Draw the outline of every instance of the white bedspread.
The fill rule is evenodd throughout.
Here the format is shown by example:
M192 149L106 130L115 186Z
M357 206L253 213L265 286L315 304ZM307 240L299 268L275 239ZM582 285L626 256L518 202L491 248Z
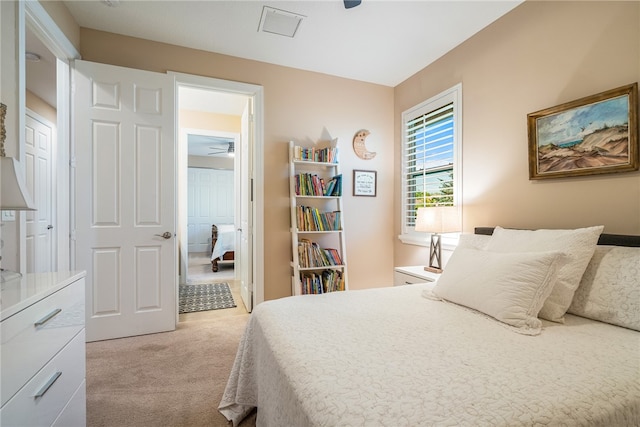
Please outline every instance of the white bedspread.
M218 238L214 246L211 257L211 261L212 261L223 256L226 252L235 250L235 226L232 224L223 224L217 225L218 231Z
M568 315L565 324L545 323L541 336L528 336L514 333L493 320L450 303L429 300L420 296L427 284L319 295L308 295L265 302L255 308L239 347L236 360L219 410L236 425L251 408L258 406L257 426L513 426L517 425L570 426L640 426L640 332Z

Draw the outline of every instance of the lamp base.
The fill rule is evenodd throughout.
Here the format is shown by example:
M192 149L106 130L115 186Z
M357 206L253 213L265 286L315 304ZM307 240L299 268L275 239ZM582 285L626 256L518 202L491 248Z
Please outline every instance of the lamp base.
M424 269L426 271L432 272L433 273L440 274L444 271L441 269L433 267L425 266Z

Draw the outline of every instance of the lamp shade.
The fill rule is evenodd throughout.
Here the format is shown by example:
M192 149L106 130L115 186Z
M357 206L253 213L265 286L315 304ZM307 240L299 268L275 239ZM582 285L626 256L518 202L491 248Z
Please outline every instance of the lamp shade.
M0 156L0 210L35 210L36 208L29 194L26 190L26 186L23 177L22 169L16 159L10 157Z
M417 216L415 226L415 231L421 232L440 233L451 233L460 231L460 222L459 211L457 207L449 206L438 206L434 207L423 207L417 209Z

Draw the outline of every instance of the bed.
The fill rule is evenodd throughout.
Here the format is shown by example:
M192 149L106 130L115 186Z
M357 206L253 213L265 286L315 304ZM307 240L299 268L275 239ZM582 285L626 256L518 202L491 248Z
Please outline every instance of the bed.
M219 264L223 262L233 262L235 253L235 241L236 237L235 232L235 226L232 224L225 224L215 225L212 225L212 252L211 257L212 271L216 273L219 269Z
M235 426L257 406L257 426L557 426L640 426L640 236L616 236L590 232L589 239L555 236L549 246L561 246L571 240L570 250L538 250L549 243L533 234L530 240L497 227L493 236L471 233L460 241L438 282L285 298L262 303L255 308L245 330L219 410ZM500 299L513 297L495 288L504 274L516 282L522 279L499 266L513 262L523 268L525 280L546 282L531 288L532 302L524 303L521 295L510 306L496 308ZM552 321L537 316L553 317L554 311L546 306L566 278L577 281L566 313ZM473 284L461 294L478 300L477 287L490 296L479 303L456 300L455 291L466 280ZM480 257L488 271L471 262L471 270L464 271L469 254ZM528 242L535 250L518 250L516 245ZM582 272L574 280L576 261L580 258ZM520 315L511 308L521 305L526 308ZM478 233L493 233L494 229L483 228ZM500 241L509 251L500 252Z

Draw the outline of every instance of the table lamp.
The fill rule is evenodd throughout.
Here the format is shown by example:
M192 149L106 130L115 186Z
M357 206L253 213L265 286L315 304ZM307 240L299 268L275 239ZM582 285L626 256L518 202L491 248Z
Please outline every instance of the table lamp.
M35 206L26 189L24 178L24 174L19 162L14 158L6 157L4 147L6 136L5 122L6 108L5 104L0 104L0 210L35 210ZM19 277L20 273L13 272L0 268L0 278L3 282L14 277Z
M460 222L459 211L457 207L449 206L436 206L434 207L423 207L417 209L417 216L415 224L415 230L419 232L427 232L431 233L429 264L424 270L436 273L442 273L441 248L441 233L450 233L460 231Z

